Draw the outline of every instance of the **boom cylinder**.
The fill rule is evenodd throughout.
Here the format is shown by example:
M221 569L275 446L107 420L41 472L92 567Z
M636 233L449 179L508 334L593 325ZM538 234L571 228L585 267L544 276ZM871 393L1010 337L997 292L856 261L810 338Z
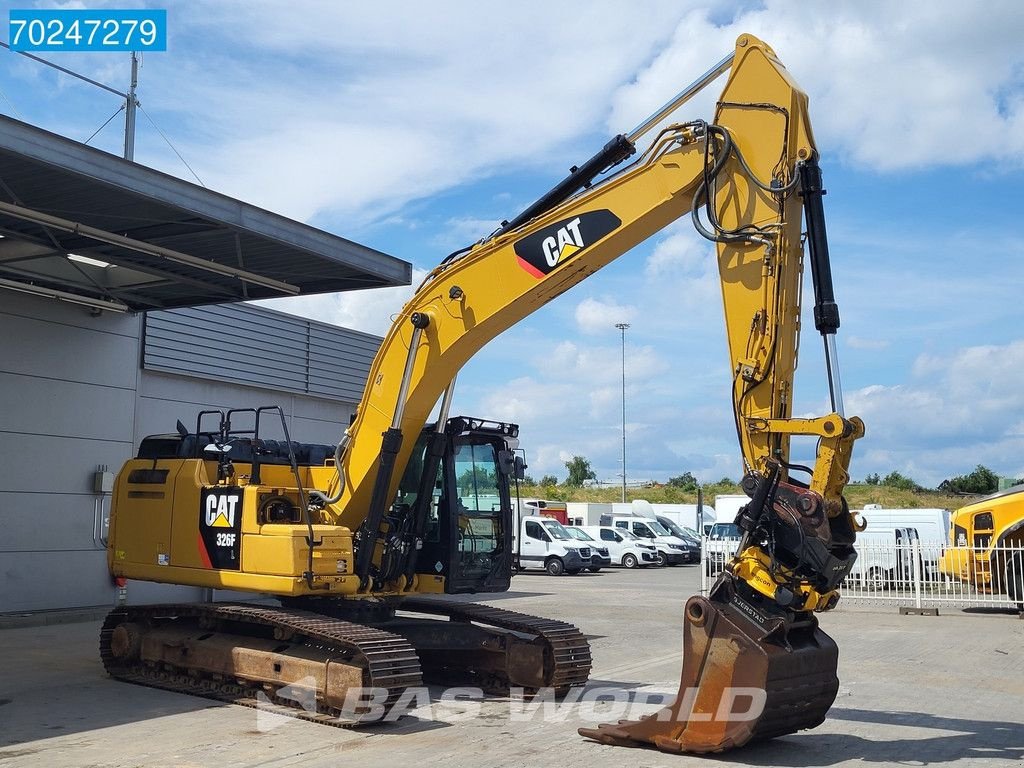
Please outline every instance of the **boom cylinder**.
M800 192L803 202L815 300L813 311L815 327L823 335L825 358L832 410L843 416L844 410L835 338L840 322L839 308L835 300L822 199L824 195L822 176L816 153L809 159L799 164Z

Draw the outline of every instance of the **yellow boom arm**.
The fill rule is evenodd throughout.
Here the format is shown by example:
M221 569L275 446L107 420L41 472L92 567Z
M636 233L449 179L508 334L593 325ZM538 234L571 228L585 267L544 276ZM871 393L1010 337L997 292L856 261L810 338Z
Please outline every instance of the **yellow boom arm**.
M853 439L863 431L858 420L849 421L836 414L818 420L791 420L793 378L796 365L803 263L801 236L802 199L797 192L799 165L817 159L804 95L768 46L750 35L740 38L712 126L699 122L668 126L635 162L606 180L434 268L395 320L371 367L368 382L342 456L340 500L327 508L336 521L355 530L366 521L376 489L376 505L392 501L415 440L435 404L463 365L488 341L667 225L711 199L704 226L717 241L739 437L746 470L764 474L768 460L787 462L790 434L812 434L823 441L810 487L823 497L832 514L838 514ZM394 454L394 467L385 467L386 484L377 478L388 449Z

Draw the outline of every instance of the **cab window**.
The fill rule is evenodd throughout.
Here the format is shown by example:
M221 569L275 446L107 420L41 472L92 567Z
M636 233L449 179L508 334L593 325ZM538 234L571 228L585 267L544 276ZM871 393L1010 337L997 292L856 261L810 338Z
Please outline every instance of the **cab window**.
M531 538L543 541L547 541L547 537L543 530L542 526L538 523L533 521L527 521L525 525L525 531L527 536Z
M633 533L638 536L648 538L653 538L654 536L645 523L635 522L633 524Z

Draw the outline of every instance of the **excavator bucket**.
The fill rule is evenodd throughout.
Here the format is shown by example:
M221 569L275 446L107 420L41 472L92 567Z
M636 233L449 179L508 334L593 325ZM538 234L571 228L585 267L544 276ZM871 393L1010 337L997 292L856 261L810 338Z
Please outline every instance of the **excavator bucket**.
M822 723L837 694L838 648L831 638L820 630L813 614L780 610L756 599L738 594L736 578L724 572L707 597L693 596L685 603L682 675L678 694L673 704L639 720L600 725L595 729L579 729L581 735L606 744L622 746L654 746L668 753L707 753L725 751L759 739L766 739L814 727Z

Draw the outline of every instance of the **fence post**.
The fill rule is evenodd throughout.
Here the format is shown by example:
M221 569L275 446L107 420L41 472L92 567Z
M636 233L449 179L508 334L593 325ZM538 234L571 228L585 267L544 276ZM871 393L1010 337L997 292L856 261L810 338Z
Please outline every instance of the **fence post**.
M915 537L911 543L912 565L912 577L914 586L915 602L915 607L919 609L923 607L922 600L922 591L921 587L922 575L922 570L920 560L921 556L920 541Z
M706 535L702 540L700 564L701 574L701 586L700 591L702 595L706 595L708 591L708 551L709 539Z

